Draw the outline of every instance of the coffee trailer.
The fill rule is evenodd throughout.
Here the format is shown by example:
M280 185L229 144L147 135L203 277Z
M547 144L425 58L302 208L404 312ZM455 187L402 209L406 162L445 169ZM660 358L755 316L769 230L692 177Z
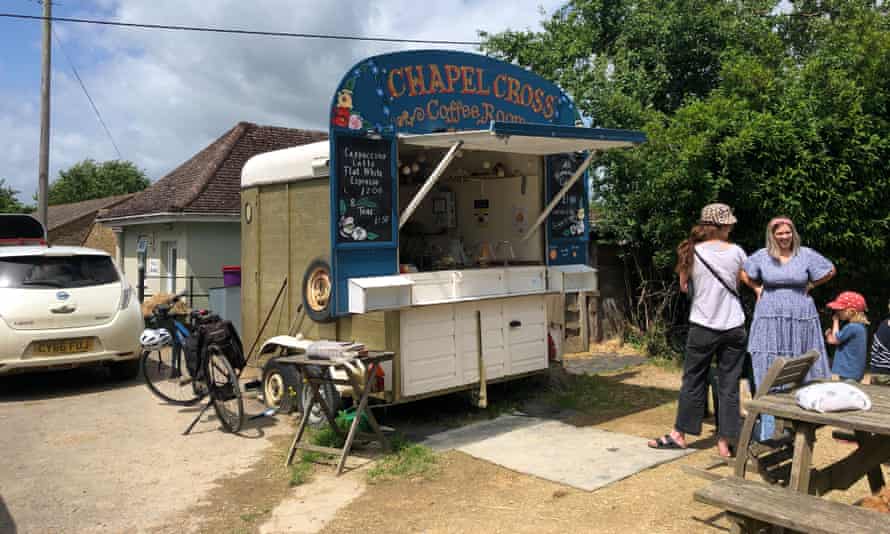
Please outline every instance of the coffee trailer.
M386 369L380 399L397 403L525 376L548 369L550 355L581 310L565 303L578 302L577 293L597 291L596 270L588 266L588 167L596 151L637 146L646 139L642 132L584 127L572 100L554 84L520 67L480 55L449 51L410 51L369 57L350 69L339 84L330 107L330 140L262 154L249 160L242 172L242 320L245 341L255 339L264 321L264 353L296 346L294 340L284 335L302 305L310 319L301 323L301 333L309 339L356 340L370 348L393 351L396 356Z

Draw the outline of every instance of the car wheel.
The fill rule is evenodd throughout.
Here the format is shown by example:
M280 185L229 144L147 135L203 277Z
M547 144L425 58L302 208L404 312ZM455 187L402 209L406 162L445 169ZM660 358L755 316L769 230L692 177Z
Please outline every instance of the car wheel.
M109 366L111 376L116 380L129 380L135 378L139 373L139 358L124 361L112 362Z
M264 365L262 382L264 403L267 408L274 408L280 413L290 413L296 410L299 404L299 397L302 384L295 366L291 365L278 363L274 358Z

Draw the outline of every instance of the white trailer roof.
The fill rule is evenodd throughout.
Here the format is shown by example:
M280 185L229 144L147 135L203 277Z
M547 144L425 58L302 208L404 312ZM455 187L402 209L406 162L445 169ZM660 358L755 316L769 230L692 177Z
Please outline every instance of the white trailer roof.
M260 185L298 181L329 176L329 140L312 143L260 154L249 159L244 166L241 175L241 188L244 189Z

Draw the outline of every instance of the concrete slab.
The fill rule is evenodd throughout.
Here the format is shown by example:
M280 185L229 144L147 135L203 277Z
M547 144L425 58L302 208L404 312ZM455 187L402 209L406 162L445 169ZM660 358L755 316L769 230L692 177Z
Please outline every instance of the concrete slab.
M439 452L456 449L511 432L517 429L541 424L547 420L528 416L515 414L501 416L495 419L484 421L445 431L429 436L419 443Z
M427 440L427 445L439 450L454 448L475 457L521 472L584 490L591 491L665 462L674 460L694 451L691 450L655 450L647 447L647 439L588 427L577 427L557 421L517 416L502 416L497 419L446 432Z

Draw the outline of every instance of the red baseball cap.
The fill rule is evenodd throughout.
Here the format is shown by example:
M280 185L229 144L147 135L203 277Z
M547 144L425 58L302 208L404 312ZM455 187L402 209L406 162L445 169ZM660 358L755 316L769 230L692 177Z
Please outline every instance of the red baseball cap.
M859 293L851 291L844 291L838 295L835 299L827 304L827 307L836 310L852 309L858 312L865 312L867 308L865 298Z

